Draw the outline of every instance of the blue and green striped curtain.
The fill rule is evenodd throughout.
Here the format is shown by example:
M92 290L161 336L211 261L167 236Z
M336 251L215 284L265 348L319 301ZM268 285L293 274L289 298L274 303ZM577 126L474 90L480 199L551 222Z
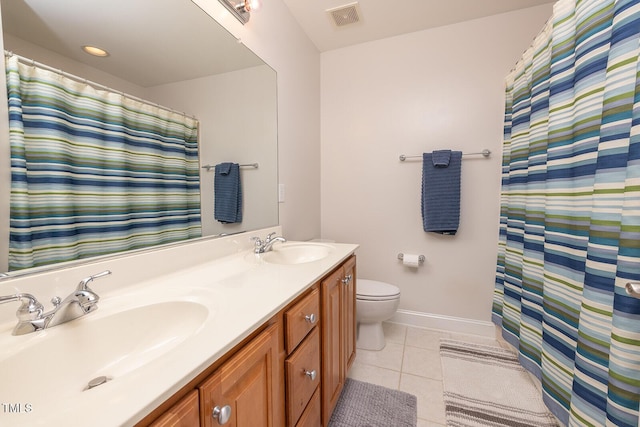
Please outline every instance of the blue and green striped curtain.
M637 427L640 393L640 301L625 294L625 283L640 279L640 0L558 0L552 17L507 78L503 157L499 249L492 319L502 327L503 336L518 349L521 363L541 379L544 402L560 420L571 426L618 426Z
M107 254L183 240L201 236L198 147L198 121L192 118L112 92L97 89L54 72L29 64L22 64L15 55L6 59L11 155L11 178L9 269L14 270Z

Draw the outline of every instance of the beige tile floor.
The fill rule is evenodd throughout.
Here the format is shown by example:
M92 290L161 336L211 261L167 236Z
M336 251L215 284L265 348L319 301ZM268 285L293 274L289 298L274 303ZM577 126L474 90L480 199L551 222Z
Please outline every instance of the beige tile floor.
M508 349L508 345L501 340L434 330L423 329L390 323L383 323L387 344L382 351L369 351L358 349L356 359L349 374L351 378L414 394L417 398L418 427L441 427L446 426L441 363L439 353L439 338L448 338L491 345L500 345Z

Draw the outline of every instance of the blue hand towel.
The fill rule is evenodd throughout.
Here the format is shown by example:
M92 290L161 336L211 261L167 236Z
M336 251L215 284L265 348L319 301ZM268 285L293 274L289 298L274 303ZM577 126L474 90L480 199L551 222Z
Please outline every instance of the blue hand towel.
M439 150L437 151L433 151L432 156L432 162L435 167L447 167L450 161L452 150Z
M221 223L237 223L242 222L242 190L241 186L239 164L226 162L215 166L214 187L214 218Z
M423 228L425 232L455 235L458 229L460 216L460 193L462 152L452 151L446 167L435 165L443 163L441 152L423 153L422 196L422 208Z

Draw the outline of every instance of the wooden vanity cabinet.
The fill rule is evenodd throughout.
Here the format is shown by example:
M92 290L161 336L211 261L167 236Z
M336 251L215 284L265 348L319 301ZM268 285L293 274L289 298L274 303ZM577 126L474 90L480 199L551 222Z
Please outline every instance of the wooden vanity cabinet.
M351 256L337 269L321 282L322 306L321 314L322 336L322 425L327 426L343 387L349 369L355 358L356 350L355 344L356 338L355 304L356 294L356 265L355 256Z
M215 373L199 386L201 414L200 425L204 427L213 427L217 425L227 425L231 427L238 427L275 426L275 406L278 396L278 381L280 360L278 356L278 326L274 323L221 366Z
M186 385L173 396L145 417L135 427L198 427L214 427L220 425L239 427L326 427L345 382L347 373L355 357L356 324L355 319L355 280L356 266L355 255L351 257L310 287L256 331Z

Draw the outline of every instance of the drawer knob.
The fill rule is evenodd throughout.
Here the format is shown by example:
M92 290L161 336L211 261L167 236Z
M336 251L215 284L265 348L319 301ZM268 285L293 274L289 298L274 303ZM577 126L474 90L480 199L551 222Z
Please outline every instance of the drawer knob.
M353 275L351 274L348 275L344 277L346 278L342 279L342 283L345 285L347 285L352 281Z
M317 375L316 370L309 371L305 370L304 369L304 374L310 378L312 382L313 381L314 381Z
M212 413L212 417L217 420L220 425L222 425L226 424L229 420L231 416L232 408L228 405L226 405L221 408L218 406L214 407Z
M316 315L312 313L313 314L306 315L304 318L305 320L311 324L315 324L317 320L317 319Z

